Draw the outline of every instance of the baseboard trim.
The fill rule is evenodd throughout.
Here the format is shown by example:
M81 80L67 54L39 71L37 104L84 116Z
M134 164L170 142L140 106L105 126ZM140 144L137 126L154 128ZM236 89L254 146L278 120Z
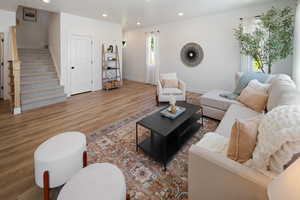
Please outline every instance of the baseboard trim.
M18 108L14 108L13 113L15 115L21 114L21 108L19 106Z

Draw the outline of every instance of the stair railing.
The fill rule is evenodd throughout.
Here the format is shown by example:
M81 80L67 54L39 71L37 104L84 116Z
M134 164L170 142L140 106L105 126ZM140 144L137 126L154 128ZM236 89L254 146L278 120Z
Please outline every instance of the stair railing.
M8 63L10 63L10 74L11 98L11 103L12 111L14 115L22 113L21 112L21 88L20 77L21 63L19 59L17 44L16 31L16 26L12 26L10 29L11 49L11 56L12 60Z

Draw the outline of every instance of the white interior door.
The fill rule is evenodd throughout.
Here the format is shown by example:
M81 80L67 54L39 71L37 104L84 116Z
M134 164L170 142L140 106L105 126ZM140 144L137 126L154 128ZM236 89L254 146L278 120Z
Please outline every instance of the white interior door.
M4 98L4 34L2 33L0 33L0 98Z
M70 51L70 72L71 70L70 78L71 94L76 94L91 91L92 89L92 41L89 37L81 36L72 36L71 40Z

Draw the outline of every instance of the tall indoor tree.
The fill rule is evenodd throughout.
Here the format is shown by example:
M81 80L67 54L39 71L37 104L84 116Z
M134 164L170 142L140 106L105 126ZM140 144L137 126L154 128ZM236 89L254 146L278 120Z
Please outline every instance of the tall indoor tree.
M284 59L293 53L293 43L295 18L293 9L289 7L282 9L277 9L273 7L272 9L258 17L256 29L253 32L249 33L244 32L242 24L240 25L238 29L234 29L236 39L240 41L241 45L241 53L244 55L253 57L259 69L263 72L265 72L265 68L268 68L268 73L271 73L271 69L273 64L278 61Z

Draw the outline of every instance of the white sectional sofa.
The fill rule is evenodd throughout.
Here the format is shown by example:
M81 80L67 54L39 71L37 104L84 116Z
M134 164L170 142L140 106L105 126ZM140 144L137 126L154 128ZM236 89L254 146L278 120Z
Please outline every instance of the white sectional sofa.
M267 199L267 188L272 180L272 178L254 169L241 164L230 159L225 154L216 153L207 149L203 148L199 144L195 144L190 148L189 153L188 188L190 200L263 200ZM221 119L221 121L215 132L220 135L225 137L229 140L231 133L231 129L236 119L246 119L262 114L256 112L236 101L228 100L219 96L222 91L212 91L205 95L204 94L201 100L202 106L204 107L205 115L217 119ZM296 103L300 104L299 94L297 91L293 82L282 81L282 84L276 86L276 88L273 87L269 94L268 107L270 111L273 108L282 105L287 105ZM272 76L272 82L280 76ZM238 78L242 74L237 74Z

